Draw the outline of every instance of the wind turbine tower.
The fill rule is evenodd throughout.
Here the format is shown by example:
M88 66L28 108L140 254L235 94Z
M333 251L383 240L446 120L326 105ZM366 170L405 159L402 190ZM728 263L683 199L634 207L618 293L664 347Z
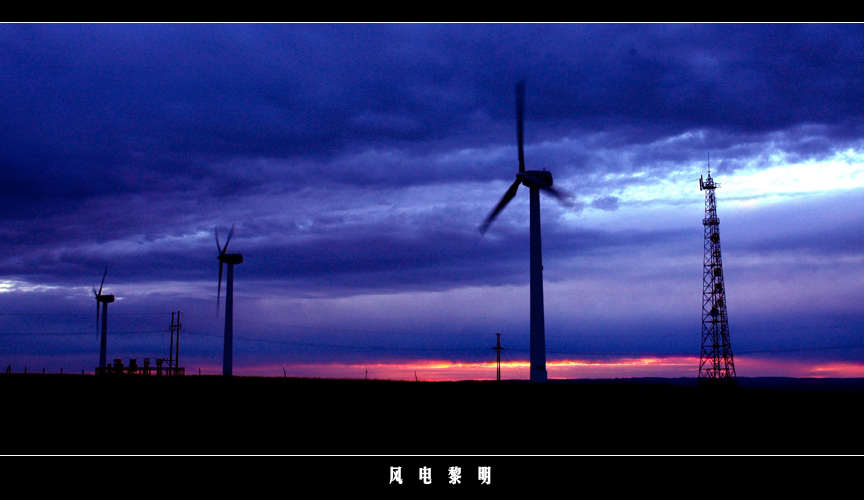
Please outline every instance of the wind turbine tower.
M524 103L525 81L516 84L517 138L519 169L516 178L498 204L490 213L480 227L480 233L484 234L492 222L515 195L520 185L524 185L529 189L530 223L530 381L535 382L543 382L547 381L546 362L544 301L543 296L543 276L539 194L541 190L553 196L565 204L567 196L562 192L552 187L553 181L551 172L544 170L525 170L523 141L524 119Z
M219 262L219 279L217 299L217 311L221 297L221 285L223 270L223 265L227 265L226 294L225 322L224 333L223 364L223 376L232 376L233 362L233 287L234 265L243 263L243 258L242 254L226 254L227 247L234 233L234 227L233 224L223 248L218 239L218 229L214 231L219 252L218 258Z
M704 246L702 326L702 341L698 381L700 385L717 384L719 383L733 385L737 382L729 333L719 231L719 221L716 211L715 189L720 187L711 177L709 165L707 180L700 177L700 190L705 190Z
M97 331L99 328L100 303L102 307L101 333L100 342L100 353L99 364L97 369L97 373L105 373L107 358L107 308L108 304L115 301L115 295L103 295L102 292L104 286L104 282L107 275L107 268L106 266L98 293L94 285L93 290L97 303L96 315L97 327Z

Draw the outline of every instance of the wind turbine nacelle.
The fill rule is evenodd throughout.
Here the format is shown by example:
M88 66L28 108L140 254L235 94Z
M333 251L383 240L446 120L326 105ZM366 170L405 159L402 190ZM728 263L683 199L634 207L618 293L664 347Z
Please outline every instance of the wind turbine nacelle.
M243 258L242 254L225 254L218 257L218 260L226 264L233 265L240 264L243 262Z
M113 295L100 295L96 297L98 302L105 303L111 303L115 301L115 296Z
M528 171L518 173L517 177L526 187L548 188L553 185L553 181L551 172L544 170L526 170Z

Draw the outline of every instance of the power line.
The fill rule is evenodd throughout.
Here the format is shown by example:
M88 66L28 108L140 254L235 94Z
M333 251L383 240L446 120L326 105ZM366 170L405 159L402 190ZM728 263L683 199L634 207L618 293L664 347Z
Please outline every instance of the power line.
M482 350L479 348L439 348L421 347L413 348L407 347L385 346L353 345L311 343L266 339L257 339L245 337L239 337L235 335L233 339L254 342L258 342L306 347L338 348L351 349L401 350L422 351L468 351L472 352ZM222 338L222 335L214 334L198 333L186 330L186 334L218 338Z
M34 336L45 335L94 335L94 332L89 332L0 332L0 335L8 335L12 336L17 335L30 335ZM112 331L111 334L132 334L155 333L160 333L167 332L167 330L139 330L135 331Z
M256 342L301 347L336 349L373 350L431 352L485 352L488 347L462 348L386 346L376 345L340 344L255 338L245 337L234 337L241 341ZM548 354L563 355L602 356L676 356L689 357L694 356L695 352L671 352L631 351L625 352L613 351L550 350ZM324 331L371 334L423 336L450 336L445 333L427 333L382 331L318 327L251 321L241 321L245 323ZM788 347L772 349L755 349L738 351L739 354L760 354L852 349L864 348L864 343L835 346L820 346ZM93 335L93 332L31 332L12 331L0 332L0 336L66 336ZM841 324L771 330L778 332L795 330L855 327L863 327L863 323L843 323ZM0 316L92 316L88 313L0 313ZM169 333L166 328L156 330L134 330L112 331L112 335L116 334L131 335ZM167 313L117 313L126 316L167 316ZM222 334L210 334L185 331L189 334L208 337L221 338ZM554 336L570 338L589 337L593 335L572 334ZM524 349L509 347L508 352L529 353L530 349ZM666 334L669 336L686 336L684 335ZM766 333L760 329L753 332Z
M447 333L433 333L411 332L375 331L371 330L345 329L306 326L300 325L291 325L275 323L241 320L235 319L235 322L255 324L259 324L289 328L305 329L327 331L354 333L376 334L393 335L419 335L448 336L453 334Z
M761 353L784 352L811 351L825 350L846 349L864 348L864 344L859 344L855 345L839 346L816 347L794 348L774 349L743 351L739 352L747 354Z
M468 352L480 352L488 350L488 347L465 348L411 347L359 345L352 345L325 343L315 343L268 339L260 339L234 336L239 340L305 347L382 350L417 351ZM549 354L591 355L608 356L677 356L686 357L695 356L695 352L668 352L660 353L648 351L626 352L563 350L549 350ZM739 351L742 354L823 350L864 348L864 344L824 347L809 347L774 349ZM187 331L188 334L221 338L219 334L196 333ZM507 351L529 353L530 349L508 348Z
M12 313L5 312L0 314L0 316L92 316L92 313L78 313L80 312L72 313ZM112 311L112 316L157 316L167 316L169 313L113 313Z

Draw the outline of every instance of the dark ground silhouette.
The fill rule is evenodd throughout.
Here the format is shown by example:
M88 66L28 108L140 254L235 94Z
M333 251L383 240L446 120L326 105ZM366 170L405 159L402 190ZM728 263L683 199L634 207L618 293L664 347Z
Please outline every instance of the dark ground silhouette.
M519 381L491 382L419 382L201 376L172 377L51 375L6 375L0 375L5 431L27 437L4 443L4 454L197 454L360 455L599 455L861 454L860 412L864 405L864 383L859 379L831 383L796 379L743 379L736 390L702 390L690 379L593 380L536 384Z

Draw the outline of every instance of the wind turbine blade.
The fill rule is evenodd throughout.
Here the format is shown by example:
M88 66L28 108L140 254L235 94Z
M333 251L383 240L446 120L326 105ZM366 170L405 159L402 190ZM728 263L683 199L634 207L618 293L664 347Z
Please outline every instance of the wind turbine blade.
M518 149L519 169L520 172L525 172L524 149L524 103L525 81L521 81L516 84L516 101L517 123L517 133Z
M98 339L100 333L99 316L99 309L100 303L97 299L96 306L96 329L97 337Z
M227 247L230 241L234 234L235 230L235 226L236 225L232 224L232 227L227 237L225 245L222 250L222 254L224 255L227 250Z
M222 248L219 241L218 234L218 228L214 228L215 239L217 244L217 249L220 255L224 254L223 253Z
M218 312L220 307L221 295L221 282L223 271L223 263L220 259L219 270L218 280L217 299L217 314ZM226 246L227 248L227 243Z
M104 282L107 275L107 266L106 266L103 276L98 295L101 296L103 287L104 286Z
M484 234L492 222L515 195L521 182L518 178L510 187L504 195L498 204L487 217L479 229L481 234Z
M570 194L563 191L559 189L551 187L541 187L540 189L550 195L556 198L560 202L566 206L572 207L573 203L573 198Z

